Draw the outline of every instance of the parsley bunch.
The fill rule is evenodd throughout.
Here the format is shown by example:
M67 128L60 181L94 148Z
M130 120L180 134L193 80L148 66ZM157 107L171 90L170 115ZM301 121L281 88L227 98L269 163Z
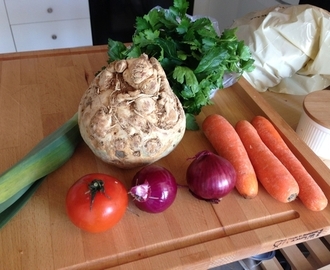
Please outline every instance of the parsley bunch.
M144 52L150 57L155 57L161 64L166 74L170 85L182 104L186 114L187 124L187 129L198 129L194 116L199 114L203 106L211 104L210 95L211 90L223 88L223 74L234 72L240 75L245 71L252 71L254 67L250 51L243 41L238 41L236 34L236 29L227 29L219 36L216 32L210 19L206 18L201 18L194 20L190 16L186 14L189 4L186 0L174 0L174 4L169 9L165 9L158 7L151 10L145 16L136 18L136 29L132 39L132 43L128 48L123 43L109 39L108 46L109 63L114 60L138 57Z

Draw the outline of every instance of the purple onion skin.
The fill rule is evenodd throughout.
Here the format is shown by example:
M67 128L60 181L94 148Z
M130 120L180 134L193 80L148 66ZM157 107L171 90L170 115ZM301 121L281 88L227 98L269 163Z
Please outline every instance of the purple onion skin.
M150 213L159 213L164 211L171 206L174 201L176 197L177 191L177 184L175 179L173 175L166 169L160 166L154 165L148 165L137 172L132 181L133 186L129 193L135 198L134 201L135 205L141 210ZM148 192L145 200L141 198L134 196L134 190L136 186L145 184L146 182L148 185Z
M234 189L236 182L236 172L234 168L231 163L227 160L209 151L205 150L200 152L195 156L193 161L188 167L186 175L187 183L190 191L193 195L199 199L205 200L214 203L218 203L220 200L222 198L228 194Z

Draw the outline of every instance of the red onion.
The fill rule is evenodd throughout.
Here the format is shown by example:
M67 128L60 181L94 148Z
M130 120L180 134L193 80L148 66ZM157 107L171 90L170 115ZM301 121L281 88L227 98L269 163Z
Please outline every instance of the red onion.
M175 199L177 192L177 186L176 181L173 175L166 169L160 166L154 165L149 165L139 170L133 178L133 186L128 193L133 196L135 205L140 209L147 212L152 213L157 213L165 211L172 204Z
M231 163L227 160L209 151L204 150L198 153L194 158L193 162L189 166L187 170L186 176L188 185L190 191L195 197L215 203L219 203L220 199L227 195L235 187L236 181L236 172L234 168Z

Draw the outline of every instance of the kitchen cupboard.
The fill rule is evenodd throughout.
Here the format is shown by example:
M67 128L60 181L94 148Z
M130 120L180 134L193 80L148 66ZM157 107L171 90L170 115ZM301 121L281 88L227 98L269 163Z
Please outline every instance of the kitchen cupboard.
M61 48L77 47L82 46L92 45L92 43L90 31L86 30L90 27L90 23L89 19L76 19L74 20L44 22L40 23L28 24L13 25L12 29L17 51L24 51L39 50Z
M89 7L88 0L31 0L27 1L15 0L0 0L2 3L11 35L11 37L5 37L6 41L11 39L15 49L12 51L25 51L51 49L85 46L92 45L92 38L90 22ZM1 21L1 28L3 24ZM5 51L0 50L1 53Z

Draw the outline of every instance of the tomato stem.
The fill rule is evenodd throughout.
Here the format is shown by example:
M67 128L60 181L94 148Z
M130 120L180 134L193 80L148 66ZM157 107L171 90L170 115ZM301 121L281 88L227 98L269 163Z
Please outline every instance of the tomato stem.
M92 208L92 206L94 202L97 191L103 193L109 200L110 198L111 197L107 195L105 191L104 184L105 183L101 180L99 179L95 179L87 185L89 189L87 193L89 193L91 194L90 205L90 211Z

